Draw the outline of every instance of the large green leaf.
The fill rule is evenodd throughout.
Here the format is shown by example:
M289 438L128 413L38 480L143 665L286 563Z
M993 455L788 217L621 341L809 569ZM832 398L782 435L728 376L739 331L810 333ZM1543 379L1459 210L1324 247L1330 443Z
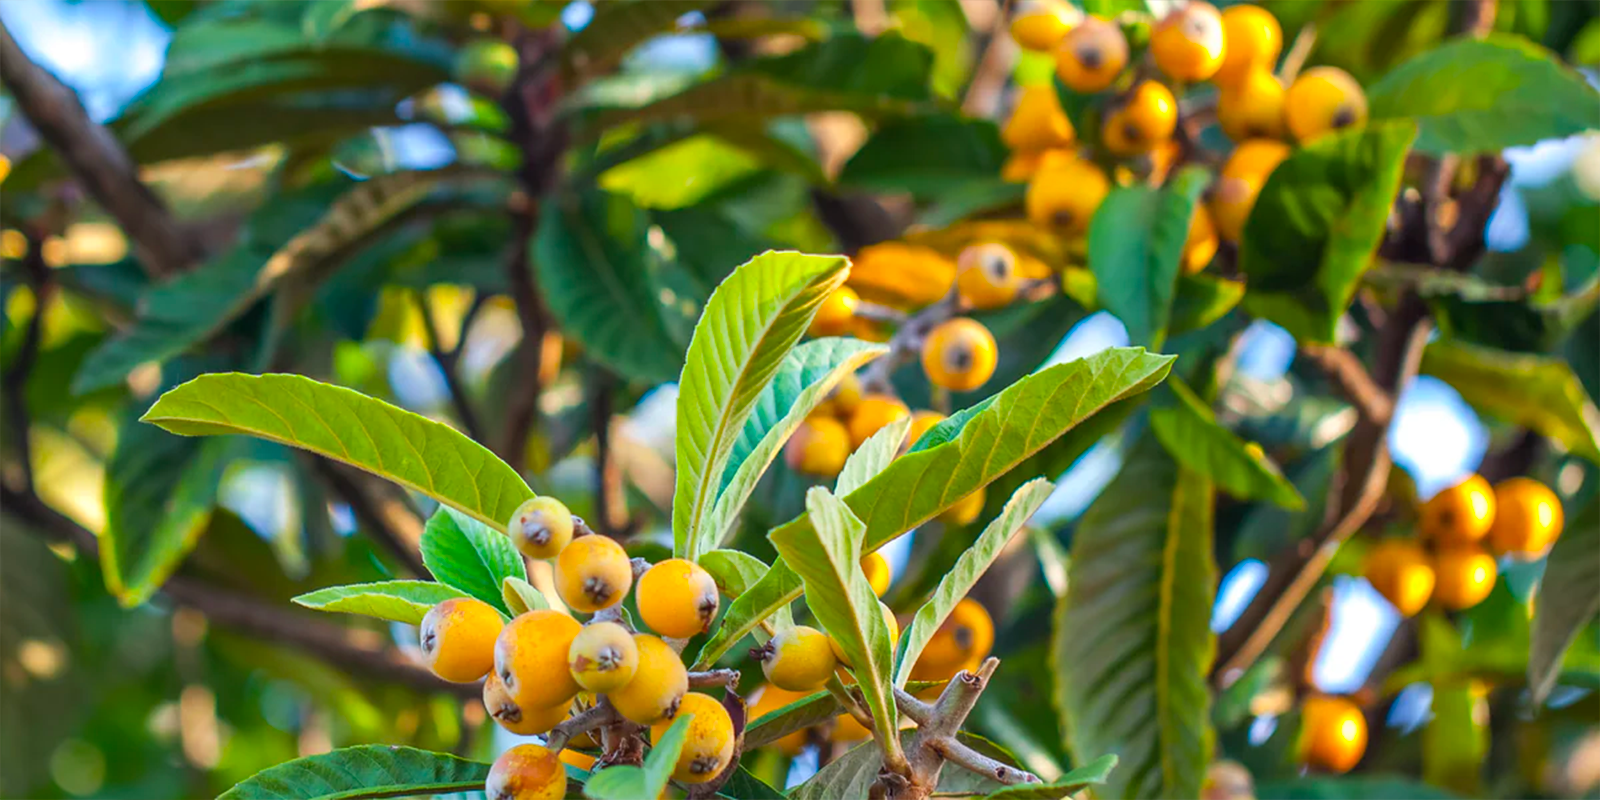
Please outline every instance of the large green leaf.
M923 436L911 451L842 500L867 524L863 551L870 551L928 521L958 501L1016 467L1079 424L1091 419L1106 406L1149 390L1165 378L1174 359L1135 348L1109 348L1092 356L1042 369L977 405L952 416ZM752 590L731 604L720 626L696 657L699 665L712 663L774 612L800 595L800 580L781 558ZM803 515L782 527L806 527L810 522Z
M1569 522L1564 533L1551 549L1535 606L1528 659L1528 679L1536 701L1541 703L1549 694L1559 676L1564 655L1580 631L1600 613L1600 561L1593 557L1600 548L1600 508L1590 501Z
M917 196L936 197L960 192L973 186L996 180L1008 153L1000 138L998 127L990 120L964 118L949 114L935 114L891 120L882 125L845 164L837 180L841 186L875 192L909 192Z
M534 495L516 472L483 447L452 428L350 390L295 375L249 375L230 373L204 375L164 393L141 419L182 436L246 434L303 449L350 464L428 496L501 531L518 505Z
M1092 504L1074 531L1067 598L1058 606L1053 657L1059 679L1057 699L1071 750L1080 757L1109 752L1119 755L1122 765L1108 782L1107 797L1198 797L1213 747L1207 678L1216 645L1209 626L1217 576L1212 554L1213 490L1205 476L1175 464L1152 438L1137 443L1117 477Z
M1051 781L1041 784L1024 784L1007 787L988 794L984 800L1054 800L1076 794L1091 785L1104 784L1119 761L1116 755L1106 755L1066 773Z
M289 761L259 772L221 795L218 800L353 800L482 791L491 765L462 759L452 755L393 745L362 745Z
M509 537L458 511L445 507L438 510L428 521L422 534L420 548L424 564L437 580L493 606L509 617L511 610L502 590L502 583L507 578L527 579L524 561Z
M1054 486L1048 479L1036 478L1020 488L1007 500L1003 510L984 530L973 544L961 554L954 565L939 582L931 597L917 611L912 622L901 638L894 683L903 687L909 679L913 667L925 647L954 608L976 584L1013 536L1023 527L1054 490Z
M1098 304L1121 320L1127 328L1131 344L1159 348L1166 336L1190 222L1199 194L1210 179L1202 169L1190 168L1180 171L1166 189L1138 186L1115 189L1095 211L1088 233L1088 264L1096 279Z
M839 495L846 495L854 491L887 468L904 446L911 424L910 418L906 417L884 426L867 439L850 454L836 479L835 490Z
M1220 488L1241 499L1264 499L1291 510L1302 510L1306 504L1295 487L1258 446L1252 446L1218 423L1212 410L1181 380L1172 377L1165 385L1178 402L1151 409L1149 423L1156 437L1171 455L1189 469L1211 478Z
M671 32L680 18L689 13L702 10L714 4L709 0L627 0L594 4L593 18L560 49L562 60L570 71L587 75L595 75L615 68L635 46L656 35Z
M695 329L679 384L675 435L676 483L673 504L674 554L692 559L715 546L723 531L711 523L725 468L751 412L827 296L844 281L849 271L849 260L838 256L813 256L790 252L767 252L739 267L711 296Z
M809 414L845 376L888 351L888 347L848 338L826 338L802 343L789 352L750 410L742 429L727 458L716 503L706 523L707 540L714 544L726 541L740 512L761 477L789 438Z
M1371 124L1366 129L1331 134L1299 148L1273 171L1253 207L1240 243L1239 266L1249 280L1244 305L1252 314L1275 322L1302 341L1333 343L1335 324L1346 309L1384 233L1392 204L1398 191L1406 155L1416 130L1411 122L1397 121Z
M296 596L293 600L296 604L319 610L358 614L417 626L432 607L445 600L467 596L465 593L447 584L429 581L396 580L374 583L335 586Z
M1568 363L1555 357L1507 352L1452 341L1435 341L1425 348L1421 371L1449 383L1474 408L1507 421L1527 426L1561 443L1571 451L1596 463L1600 463L1600 412L1584 390Z
M646 755L642 767L627 765L614 765L593 773L584 786L584 795L592 800L635 800L660 796L665 789L682 751L693 713L679 714Z
M866 528L844 503L823 487L813 487L806 495L807 516L814 522L809 526L779 529L771 534L773 544L803 580L809 608L846 657L874 722L875 738L884 746L888 758L901 759L898 735L898 710L894 700L890 676L894 645L876 595L860 567L861 544Z
M697 562L711 574L720 592L726 596L735 600L758 586L770 570L769 566L757 558L741 551L721 549L710 551L701 555ZM775 629L790 627L793 623L790 610L786 606L774 613Z
M1496 33L1484 39L1459 38L1427 51L1403 63L1367 89L1371 119L1408 118L1419 122L1418 149L1432 154L1489 152L1569 136L1593 128L1600 117L1600 95L1581 75L1561 63L1556 55L1520 37Z
M668 305L693 302L694 298L665 297L657 288L663 266L661 253L650 244L648 218L626 198L592 189L577 195L561 194L546 201L533 247L540 287L563 332L581 342L592 357L632 380L659 382L675 380L684 361L684 341L674 337L665 315L682 313Z

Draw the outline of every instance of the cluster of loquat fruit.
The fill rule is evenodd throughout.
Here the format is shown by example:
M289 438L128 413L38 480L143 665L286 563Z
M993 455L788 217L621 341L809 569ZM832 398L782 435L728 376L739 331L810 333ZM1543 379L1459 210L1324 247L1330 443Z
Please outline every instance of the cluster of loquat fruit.
M1366 555L1363 566L1364 577L1403 615L1412 617L1433 600L1448 611L1471 608L1489 596L1498 575L1496 555L1531 561L1543 555L1562 533L1563 511L1556 493L1539 481L1525 477L1513 477L1493 486L1476 473L1436 494L1418 508L1418 538L1388 538L1375 545Z
M1025 86L1001 134L1012 155L1001 173L1006 180L1029 183L1024 201L1030 221L1068 236L1082 236L1114 181L1105 166L1141 157L1158 184L1178 154L1179 106L1173 90L1208 80L1220 89L1215 108L1216 121L1237 144L1191 219L1182 265L1187 274L1203 271L1217 251L1219 238L1236 243L1257 197L1271 172L1291 153L1286 138L1305 144L1331 131L1364 124L1368 108L1362 88L1348 73L1333 67L1315 67L1297 75L1287 88L1273 72L1283 45L1281 26L1269 11L1254 5L1233 5L1222 11L1200 0L1183 3L1150 29L1143 64L1133 62L1129 35L1116 21L1085 15L1064 0L1028 0L1012 19L1011 35L1024 48L1054 55L1057 78L1066 89L1085 95L1107 93L1096 142L1080 141L1053 85ZM1118 166L1114 171L1119 183L1131 180L1132 173Z

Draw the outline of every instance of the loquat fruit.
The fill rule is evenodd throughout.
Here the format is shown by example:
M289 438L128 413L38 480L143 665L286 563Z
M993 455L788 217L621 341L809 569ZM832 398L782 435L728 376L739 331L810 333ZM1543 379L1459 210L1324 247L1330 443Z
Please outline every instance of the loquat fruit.
M1193 275L1202 271L1210 264L1218 249L1219 241L1216 229L1211 219L1210 213L1204 205L1196 205L1192 213L1182 258L1181 267L1184 274Z
M505 625L497 610L482 601L472 598L450 598L433 606L420 623L419 642L425 663L439 678L456 683L469 683L480 679L493 668L495 640Z
M1001 180L1012 183L1025 183L1042 170L1048 169L1078 158L1070 148L1054 148L1040 151L1013 151L1001 167Z
M546 733L568 717L569 705L563 702L547 707L535 707L525 710L506 689L498 674L491 671L485 681L482 698L487 713L502 727L515 734L527 736Z
M858 293L846 286L840 286L830 292L820 305L808 328L807 334L812 337L841 336L849 333L859 299Z
M597 760L594 756L569 748L560 751L560 759L562 763L580 770L589 771L593 770Z
M574 526L573 515L563 503L552 497L542 496L530 499L518 506L507 526L507 531L520 552L532 559L538 560L555 558L572 541Z
M660 638L644 634L634 634L634 640L639 656L639 664L633 679L625 686L606 695L615 709L626 719L641 725L651 725L675 712L688 689L688 674L677 652Z
M1109 87L1126 65L1129 57L1128 42L1121 29L1113 22L1097 17L1090 16L1069 31L1055 50L1056 72L1063 84L1080 93L1095 93Z
M921 678L932 680L946 679L964 665L979 663L991 652L994 641L994 623L984 606L971 598L963 598L956 605L925 646L918 660L917 667L935 673L950 670L943 678Z
M778 710L809 696L810 692L797 692L786 690L768 683L760 685L753 697L747 716L750 724L765 715ZM781 752L791 756L798 754L807 745L807 735L804 729L786 735L773 743Z
M1072 159L1039 171L1028 184L1025 196L1025 206L1028 219L1036 225L1063 234L1078 234L1087 230L1094 213L1111 189L1110 180L1098 166L1077 158Z
M873 393L863 396L850 418L848 425L851 449L854 450L884 426L909 416L910 412L907 406L897 398L889 395Z
M606 621L589 624L575 637L568 651L567 666L574 680L585 690L598 693L607 693L626 685L633 677L638 665L639 656L636 645L629 631L618 623Z
M557 591L564 603L574 610L586 613L593 613L621 602L631 586L633 577L631 562L625 550L615 541L600 534L576 538L559 554L555 566L555 579Z
M1007 147L1015 151L1039 151L1071 145L1074 135L1073 127L1061 106L1053 85L1044 84L1024 87L1014 109L1001 131L1001 139Z
M1458 545L1444 545L1434 553L1433 567L1436 577L1434 596L1443 607L1450 610L1462 610L1473 607L1489 596L1496 581L1498 570L1495 559L1481 548L1475 545Z
M569 701L581 688L567 669L567 659L572 643L583 628L576 620L560 612L548 609L536 609L521 614L506 625L495 642L493 666L507 692L522 709L546 708Z
M854 410L861 400L863 393L859 377L853 372L845 373L822 402L811 412L815 415L847 418Z
M1283 39L1281 27L1276 18L1267 10L1256 5L1240 4L1227 7L1221 14L1224 32L1225 50L1223 61L1213 79L1215 83L1225 87L1236 83L1253 70L1271 71L1277 62Z
M1318 770L1335 773L1346 773L1359 762L1367 746L1367 724L1360 708L1346 698L1319 695L1307 698L1301 707L1301 726L1296 741L1296 754L1300 762Z
M810 691L822 687L838 664L826 633L808 626L795 625L781 631L760 648L752 651L752 656L761 662L764 673L771 684L792 691Z
M640 615L648 626L659 634L670 638L688 638L708 630L718 611L720 599L715 580L703 567L691 561L675 558L658 562L641 576L636 592L636 599Z
M1217 119L1224 133L1237 142L1258 138L1281 139L1284 134L1284 103L1286 92L1278 78L1266 70L1253 70L1220 92L1217 107Z
M1271 139L1252 139L1238 144L1221 170L1208 206L1212 220L1221 238L1233 242L1238 241L1256 199L1271 173L1291 152L1286 144Z
M960 299L968 306L978 309L992 309L1004 306L1015 300L1022 283L1015 255L1009 247L997 242L986 242L965 247L958 257L957 287Z
M567 774L557 754L538 744L521 744L506 750L492 765L485 784L486 800L561 800L567 793Z
M907 447L914 446L925 434L947 418L944 414L929 410L919 410L912 413L912 420L907 440Z
M968 525L975 521L981 513L986 500L986 488L980 487L952 505L939 515L939 519L947 524L954 525Z
M1346 72L1335 67L1323 66L1310 69L1300 74L1287 91L1284 100L1284 113L1288 130L1302 143L1311 141L1331 131L1364 125L1368 114L1368 105L1364 92L1358 82Z
M692 715L672 777L682 783L695 784L704 783L716 777L727 767L732 758L735 737L731 718L725 707L713 697L701 693L689 692L684 695L681 703L673 715L654 724L651 729L651 742L659 742L677 716L685 714Z
M1410 617L1422 610L1432 596L1436 578L1431 561L1421 547L1413 541L1401 539L1387 539L1377 544L1367 553L1363 563L1363 574L1372 586L1390 602L1402 616Z
M1564 512L1559 499L1550 488L1536 480L1525 477L1513 477L1494 486L1495 510L1493 522L1488 533L1488 544L1494 552L1508 555L1521 560L1532 560L1542 556L1560 536L1564 523Z
M1073 26L1078 15L1075 8L1066 3L1055 0L1025 0L1014 14L1010 24L1010 34L1019 46L1025 49L1040 52L1049 52L1058 46Z
M850 433L843 423L832 417L813 413L804 420L785 444L784 455L786 464L796 472L817 477L833 477L839 473L852 450L852 443Z
M1142 81L1105 117L1102 142L1109 151L1119 156L1129 156L1147 152L1170 139L1176 127L1177 115L1177 103L1170 90L1158 81Z
M881 597L887 592L891 583L891 570L885 558L879 552L871 552L861 558L860 565L876 596Z
M1166 75L1177 81L1192 82L1205 80L1213 76L1223 63L1225 52L1225 37L1223 19L1216 7L1202 0L1191 0L1171 12L1156 25L1150 41L1150 52L1158 68Z
M928 335L922 346L921 361L927 378L933 385L957 391L970 391L981 387L993 374L997 364L997 346L993 336L983 324L969 318L957 317L939 324Z
M879 602L880 611L889 632L889 637L892 655L900 632L898 620L892 611L886 604ZM847 668L851 666L846 656L834 637L828 635L828 643L833 654L838 663Z
M1496 514L1495 495L1489 483L1479 475L1473 474L1454 485L1440 491L1424 503L1420 509L1418 522L1421 532L1440 546L1462 545L1476 543L1488 533Z

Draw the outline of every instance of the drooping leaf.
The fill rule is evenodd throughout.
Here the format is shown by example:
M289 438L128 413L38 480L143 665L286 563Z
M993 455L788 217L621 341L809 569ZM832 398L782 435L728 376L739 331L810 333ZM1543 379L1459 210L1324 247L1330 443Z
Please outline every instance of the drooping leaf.
M1076 794L1091 785L1104 784L1118 763L1118 757L1114 755L1105 755L1081 767L1074 769L1047 783L1014 785L988 794L984 800L1055 800Z
M1095 355L1040 370L971 408L956 413L923 436L914 448L843 500L867 525L863 550L872 550L931 519L972 492L1014 469L1034 454L1113 403L1146 392L1167 376L1173 357L1150 354L1136 348L1110 348ZM764 620L799 595L801 581L781 558L752 590L732 603L722 622L695 659L701 667L713 662ZM810 524L803 515L783 527L802 527Z
M838 700L828 691L819 691L770 712L750 722L744 733L744 749L749 751L777 741L790 734L828 722L844 711Z
M707 537L713 544L727 540L739 513L762 475L781 451L784 444L814 408L823 401L845 376L888 351L887 347L848 338L825 338L803 343L789 352L753 406L728 456L718 497L705 527L714 535Z
M1215 414L1189 387L1175 377L1164 384L1176 399L1175 403L1151 409L1149 420L1151 428L1168 453L1189 469L1210 477L1220 488L1241 499L1264 499L1291 510L1303 509L1306 503L1294 486L1256 444L1245 442L1215 420Z
M1484 39L1465 37L1446 42L1401 64L1367 89L1371 119L1414 118L1421 126L1415 147L1430 154L1494 152L1576 134L1594 127L1594 121L1600 118L1600 93L1575 71L1562 64L1556 55L1520 37L1493 33Z
M735 600L755 588L771 569L762 560L741 551L720 549L703 553L697 562L711 574L720 592L726 596ZM773 616L775 629L782 629L793 625L790 609L786 607L777 610Z
M1542 703L1554 687L1561 670L1564 656L1581 630L1600 614L1600 564L1593 556L1600 548L1600 511L1591 501L1570 519L1563 534L1551 549L1535 605L1528 659L1528 679L1536 703Z
M810 610L847 658L874 723L875 735L890 760L904 759L898 740L898 709L894 700L890 678L894 644L876 595L859 565L862 553L861 542L866 528L844 503L823 487L814 487L807 493L806 504L810 526L779 529L771 534L772 543L802 578Z
M659 740L654 742L641 767L629 765L614 765L593 773L584 786L584 795L592 800L630 800L659 797L665 789L682 751L693 714L685 713L677 716Z
M1585 392L1569 364L1560 359L1542 355L1513 353L1449 341L1435 341L1425 348L1421 371L1453 386L1471 406L1483 412L1534 429L1594 463L1600 463L1600 412Z
M513 618L531 610L543 610L551 607L546 597L536 588L523 578L512 575L502 579L501 586L502 596L510 613Z
M850 454L836 479L835 491L840 495L846 495L854 491L885 469L903 447L912 421L907 417L883 426Z
M1075 754L1115 753L1122 764L1109 780L1106 795L1122 797L1198 797L1213 745L1207 677L1216 646L1209 626L1216 575L1212 553L1213 491L1205 476L1178 465L1148 436L1134 448L1118 475L1084 514L1074 533L1067 597L1058 607L1052 657L1060 678L1056 695L1070 748Z
M1096 210L1088 234L1088 264L1096 280L1098 304L1125 324L1131 344L1159 348L1166 336L1190 222L1198 196L1210 178L1198 167L1181 170L1166 189L1141 186L1114 189Z
M998 556L1009 541L1027 522L1054 490L1054 485L1047 479L1037 478L1023 486L1008 499L1002 512L984 530L973 544L958 559L955 565L941 580L929 600L920 607L904 634L898 653L894 684L903 687L909 679L912 669L924 648L953 609L968 593Z
M837 182L842 186L866 191L887 192L907 192L920 197L940 197L957 194L976 186L995 181L1008 154L1000 138L998 127L990 120L965 118L947 114L936 114L893 119L879 127L843 167Z
M303 449L355 466L430 497L501 531L518 505L534 495L517 473L485 448L450 427L343 388L321 383L298 375L249 375L229 373L202 376L164 393L141 419L182 436L246 434Z
M502 583L508 578L527 579L524 561L509 537L460 512L444 506L428 520L422 535L420 548L424 564L437 580L493 606L509 617L513 614L502 591Z
M829 293L842 284L849 271L849 260L836 256L812 256L789 252L768 252L739 267L711 296L695 329L679 384L675 440L676 486L673 503L674 554L692 559L714 546L722 531L709 525L730 455L755 405Z
M491 765L462 759L452 755L392 745L362 745L288 761L262 771L225 792L217 800L354 800L481 791Z
M324 611L358 614L418 626L431 607L445 600L467 596L465 593L447 584L429 581L397 580L374 583L335 586L296 596L292 601L298 605Z
M779 789L767 783L742 766L738 766L719 792L719 796L741 800L786 800L785 794Z
M1258 196L1240 242L1239 267L1249 280L1244 305L1252 314L1269 319L1303 341L1332 343L1336 321L1343 315L1384 233L1392 204L1399 188L1405 157L1415 133L1414 123L1396 121L1371 124L1363 130L1331 134L1296 149L1271 175Z

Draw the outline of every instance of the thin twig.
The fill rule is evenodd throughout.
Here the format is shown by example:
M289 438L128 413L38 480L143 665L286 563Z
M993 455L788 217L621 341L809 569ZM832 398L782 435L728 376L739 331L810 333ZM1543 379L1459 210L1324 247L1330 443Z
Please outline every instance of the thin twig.
M411 511L396 499L382 497L369 490L365 477L328 459L312 455L307 457L313 470L351 510L364 533L394 557L410 575L423 576L429 574L421 559L418 548L421 536L421 522Z
M1359 357L1341 347L1305 343L1300 346L1300 355L1313 363L1327 375L1363 417L1379 425L1387 425L1393 413L1394 400L1391 395L1376 384Z
M505 422L499 448L500 457L519 471L524 466L527 441L537 426L539 398L542 392L543 341L550 325L538 291L529 255L529 250L535 229L534 208L513 209L513 231L506 269L508 285L522 330L522 337L513 355L518 368L509 390ZM522 206L529 206L534 201L524 196Z
M456 346L449 351L443 350L437 318L424 292L413 292L422 320L427 346L443 376L452 405L464 432L472 439L482 441L482 432L477 415L472 407L458 369L460 352L464 334L459 338Z
M555 726L546 736L546 747L554 751L562 750L570 740L580 734L593 732L618 721L620 716L608 700L602 695L596 705L589 708Z
M27 400L28 379L38 358L43 332L43 318L53 291L50 268L44 262L39 237L30 236L27 243L28 251L22 262L25 277L33 295L33 311L29 317L23 338L12 361L0 377L0 387L7 397L7 435L11 437L17 452L21 476L24 484L31 493L34 482L30 433L31 424Z
M689 687L694 688L702 688L718 686L726 688L735 687L740 680L741 674L738 670L728 669L716 669L700 672L688 672Z
M1293 82L1298 75L1314 48L1318 33L1317 22L1311 21L1302 26L1291 46L1279 72L1278 76L1286 85Z
M613 415L613 396L616 380L615 376L603 367L595 366L592 371L589 403L592 429L596 437L596 449L594 459L594 487L597 515L595 528L599 533L616 538L626 535L630 527L622 483L622 474L611 448L611 426Z
M992 23L988 31L976 69L962 101L962 111L966 116L987 118L997 115L1000 109L1000 99L1016 58L1017 46L1006 31L1014 0L1003 0L998 3Z
M1041 779L1029 772L1006 765L990 757L983 755L963 744L953 737L940 737L929 740L929 746L946 760L972 772L994 780L1005 785L1040 783Z

